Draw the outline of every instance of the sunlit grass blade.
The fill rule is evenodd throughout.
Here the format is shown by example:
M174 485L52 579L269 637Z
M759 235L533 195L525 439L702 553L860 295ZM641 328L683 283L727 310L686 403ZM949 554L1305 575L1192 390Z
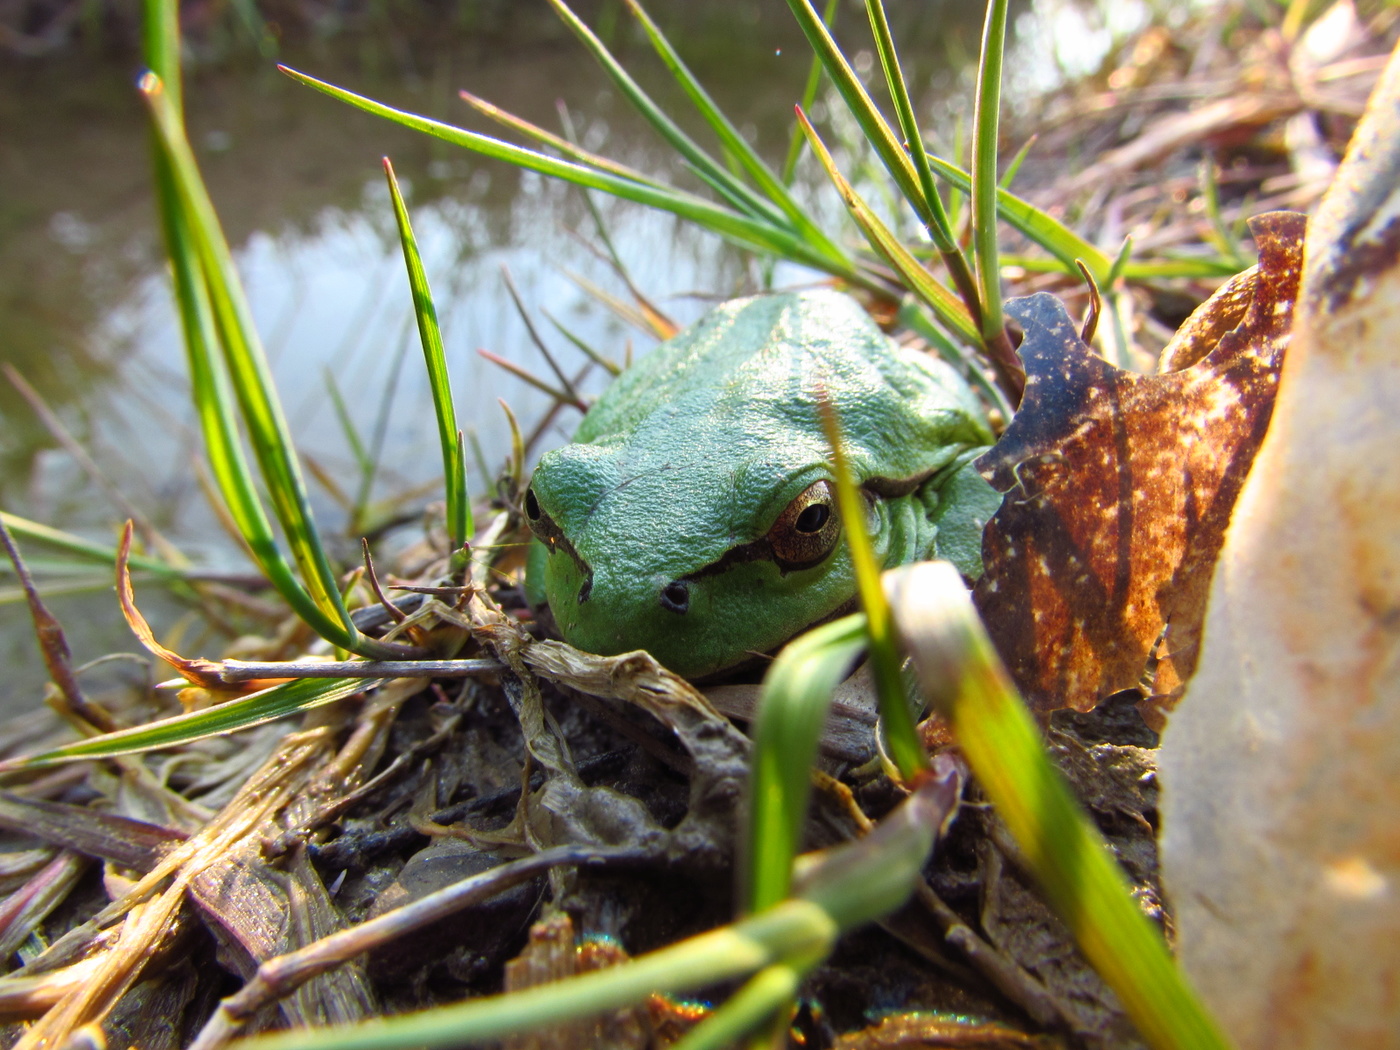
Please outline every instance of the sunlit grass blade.
M928 224L933 220L912 162L887 122L878 109L811 4L809 0L788 0L788 4L814 51L820 58L827 73L841 95L848 109L903 196L915 209L921 222Z
M301 616L322 635L345 648L380 652L386 647L360 637L343 606L333 571L319 540L287 426L271 384L269 371L230 253L181 126L155 74L146 74L139 85L152 113L171 192L167 217L178 231L173 242L191 257L175 264L189 268L178 287L197 319L205 340L210 334L206 319L212 317L212 330L224 352L224 362L279 522L301 572L300 585L285 567L247 472L226 405L201 403L202 422L213 422L220 447L209 449L214 469L226 491L235 490L229 505L269 577ZM214 368L192 379L205 382L217 401L226 401Z
M668 190L663 183L619 162L587 150L569 140L508 112L465 90L459 90L459 97L481 114L526 137L556 150L562 156L585 166L594 168L627 180L662 191Z
M999 250L998 196L999 190L998 159L999 117L1007 6L1006 0L987 0L987 5L975 102L972 165L972 240L982 311L980 321L983 340L998 371L1001 383L1018 403L1025 380L1024 371L1011 345L1005 329Z
M907 150L917 174L927 216L925 227L941 256L952 280L975 322L980 324L982 305L972 272L958 244L933 176L881 0L866 0L867 12L879 56Z
M174 747L252 727L354 695L373 683L363 679L299 679L201 711L183 714L83 740L32 756L0 762L0 771L42 767L75 760L100 758Z
M412 1047L444 1048L497 1039L503 1036L602 1013L643 1000L653 992L682 992L749 975L781 959L822 957L834 941L837 929L819 906L803 901L788 901L764 913L623 963L553 983L535 986L507 994L477 998L441 1008L379 1019L359 1025L290 1031L264 1035L232 1044L241 1050L398 1050Z
M364 111L486 156L587 188L601 190L621 198L672 213L743 247L796 261L876 291L879 285L854 267L828 258L785 226L756 219L685 192L632 181L613 174L551 156L384 105L290 69L279 66L291 78Z
M662 61L712 129L729 155L733 157L762 193L780 208L794 228L819 249L835 258L846 259L845 253L815 225L804 210L792 199L785 186L723 113L693 75L669 42L637 0L626 0L627 6L641 24Z
M917 733L900 670L902 658L899 653L888 603L883 592L873 546L866 528L867 504L857 487L846 457L839 421L829 401L822 397L818 404L836 486L837 500L863 612L872 668L877 688L881 719L892 758L901 779L908 783L928 768L928 757Z
M791 186L805 138L800 124L794 123L780 177L784 186ZM821 57L814 52L810 64L807 78L799 105L802 111L811 113L820 83L823 67ZM838 0L828 0L821 17L829 32L840 6Z
M14 535L42 543L86 559L115 566L117 557L117 548L96 543L70 533L5 512L0 511L0 518ZM176 568L156 558L133 553L128 561L132 568L144 570L168 580L184 579L197 571L189 568Z
M912 292L925 302L938 318L952 332L970 345L981 345L980 333L965 305L952 291L943 286L883 223L855 192L853 188L837 168L828 150L802 111L798 109L797 117L815 154L836 186L853 218L874 250L892 266Z
M952 726L959 745L978 780L1013 835L1046 894L1092 964L1114 990L1146 1041L1157 1050L1225 1050L1227 1044L1172 960L1162 936L1132 899L1127 880L1101 837L1088 821L1042 748L1040 729L1019 697L980 622L958 573L949 563L913 564L886 574L885 579L899 632L912 656L924 692Z
M1037 140L1038 135L1032 134L1012 158L999 182L999 188L1004 189L1009 189L1020 169Z
M1119 277L1129 281L1159 280L1176 278L1189 279L1208 279L1234 276L1240 268L1219 256L1173 256L1164 253L1164 257L1149 259L1127 259L1120 264L1112 259L1105 276L1115 279ZM1034 257L1003 253L1003 265L1013 266L1032 273L1058 273L1066 271L1062 260L1055 258ZM1110 287L1112 280L1100 281L1102 287ZM1100 280L1098 273L1091 268L1096 280Z
M648 96L595 35L573 12L563 0L548 0L558 15L599 63L618 89L673 149L691 165L696 172L743 213L784 227L789 221L780 207L755 192L697 144Z
M998 188L996 194L997 209L1000 217L1032 241L1053 255L1066 273L1078 277L1075 259L1083 260L1102 286L1112 264L1112 258L1047 213L1003 188ZM972 180L968 173L955 165L930 154L928 160L935 174L963 193L972 194Z
M447 531L452 550L459 549L472 533L471 510L466 486L465 465L459 444L459 434L439 323L431 291L405 205L389 158L385 157L383 163L396 218L436 415L445 482Z
M751 912L763 911L790 896L793 862L798 852L810 794L812 770L833 691L866 643L863 617L855 614L814 629L787 644L766 674L753 731L754 746L741 873L745 879L744 909Z

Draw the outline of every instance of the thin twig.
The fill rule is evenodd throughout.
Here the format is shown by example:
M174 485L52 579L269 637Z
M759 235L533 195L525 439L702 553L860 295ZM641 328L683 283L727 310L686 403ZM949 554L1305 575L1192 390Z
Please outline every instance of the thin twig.
M229 659L222 662L221 680L227 684L260 679L285 678L385 678L466 677L497 672L505 666L495 659L480 658L457 660L352 661L319 662L315 661L251 662Z

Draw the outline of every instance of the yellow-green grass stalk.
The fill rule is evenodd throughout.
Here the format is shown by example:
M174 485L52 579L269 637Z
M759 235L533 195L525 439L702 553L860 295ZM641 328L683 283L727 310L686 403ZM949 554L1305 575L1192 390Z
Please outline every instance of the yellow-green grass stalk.
M441 332L431 290L410 221L391 162L386 156L383 161L399 233L437 421L445 482L447 531L452 550L458 550L470 537L474 529L467 487L464 451L456 418Z
M1156 1050L1227 1050L1228 1044L1172 959L1162 936L1133 900L1127 878L1044 751L1040 729L1019 696L985 632L956 569L946 562L910 565L886 574L886 586L899 630L929 702L952 726L957 743L982 787L1015 838L1038 882L1089 960L1114 991L1147 1042Z
M743 248L790 259L873 290L881 290L880 283L853 264L832 259L783 224L751 215L677 189L634 180L578 161L568 161L441 122L390 107L286 67L279 67L291 78L364 111L486 156L586 188L601 190L617 197L672 213L726 239Z

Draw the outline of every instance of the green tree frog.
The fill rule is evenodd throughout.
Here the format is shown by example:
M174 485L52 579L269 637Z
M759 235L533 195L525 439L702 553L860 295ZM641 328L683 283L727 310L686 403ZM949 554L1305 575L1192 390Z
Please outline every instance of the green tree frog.
M563 638L579 648L606 655L643 648L682 677L708 678L762 658L806 628L855 608L855 583L850 555L836 506L833 473L817 404L823 396L834 407L848 457L866 500L867 524L879 562L887 567L931 557L949 558L970 578L981 574L980 531L1001 499L970 466L993 438L975 396L951 366L888 340L854 299L831 289L750 297L722 304L625 371L588 411L571 444L542 456L523 501L524 513L538 542L532 551L529 590L545 597Z

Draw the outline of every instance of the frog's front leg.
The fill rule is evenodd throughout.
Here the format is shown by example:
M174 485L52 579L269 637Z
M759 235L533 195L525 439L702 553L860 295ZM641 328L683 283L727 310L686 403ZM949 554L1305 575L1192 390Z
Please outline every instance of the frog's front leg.
M983 479L972 464L987 449L975 448L965 452L921 487L916 494L932 533L921 555L923 559L936 558L951 561L968 580L975 581L983 572L981 553L982 530L999 507L1003 496Z

